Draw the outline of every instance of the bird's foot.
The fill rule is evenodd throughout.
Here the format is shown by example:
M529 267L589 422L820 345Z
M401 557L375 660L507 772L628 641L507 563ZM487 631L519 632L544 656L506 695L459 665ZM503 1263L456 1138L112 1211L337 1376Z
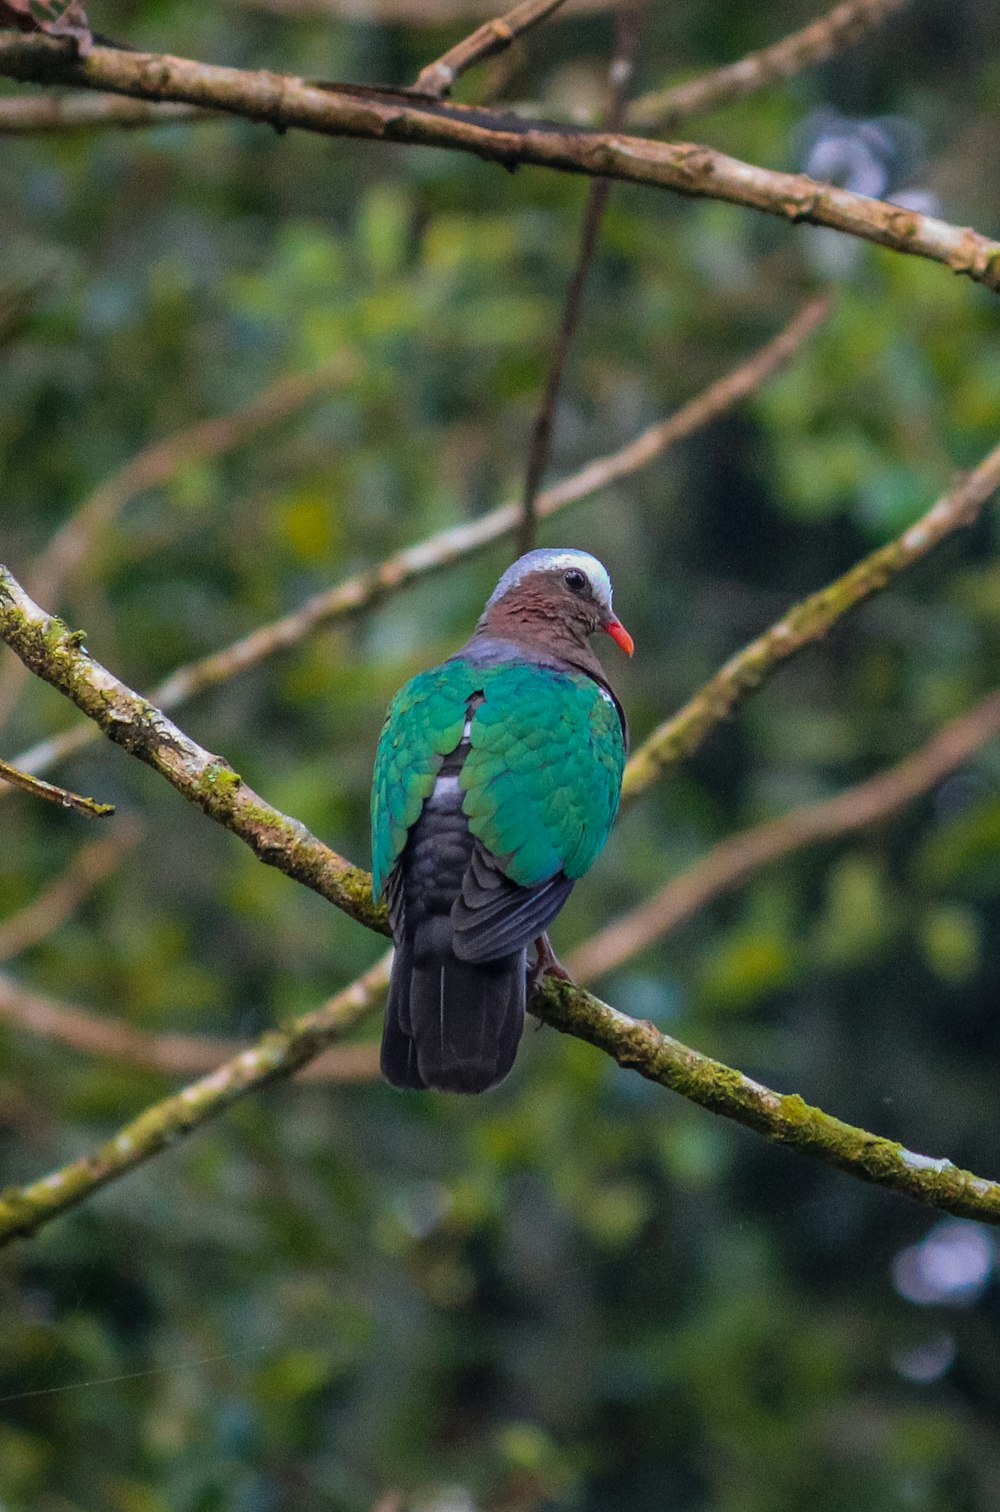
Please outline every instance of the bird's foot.
M561 980L572 981L571 975L562 964L552 948L547 933L543 933L536 941L536 958L529 968L528 977L528 993L529 999L545 975L553 976Z

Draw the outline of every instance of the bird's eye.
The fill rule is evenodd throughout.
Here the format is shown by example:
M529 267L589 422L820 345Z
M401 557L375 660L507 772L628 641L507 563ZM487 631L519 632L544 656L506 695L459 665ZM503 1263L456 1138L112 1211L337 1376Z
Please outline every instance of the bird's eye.
M564 576L564 580L568 588L575 593L580 593L584 591L587 585L587 578L584 572L578 569L570 569L565 572Z

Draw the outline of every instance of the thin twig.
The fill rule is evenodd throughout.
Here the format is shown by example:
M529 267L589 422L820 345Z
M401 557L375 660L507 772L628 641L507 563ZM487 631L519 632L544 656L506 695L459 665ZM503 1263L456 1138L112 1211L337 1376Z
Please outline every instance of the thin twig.
M106 817L115 813L115 806L82 796L27 773L0 759L0 780L11 786L89 817Z
M567 964L573 976L583 982L592 981L621 965L654 941L662 939L717 898L733 890L762 868L817 842L837 839L885 820L927 792L1000 731L1000 692L994 692L942 729L918 751L891 768L831 798L796 810L723 840L703 858L648 899L595 934L573 953Z
M768 47L679 86L648 93L634 100L627 113L628 126L645 131L668 131L692 117L726 106L776 81L794 75L823 62L851 46L907 4L909 0L847 0L813 22Z
M587 198L577 259L567 288L559 330L548 370L541 403L530 440L518 546L519 555L531 550L535 544L537 531L537 496L550 453L553 427L564 371L581 313L584 289L612 187L611 180L600 178L592 181ZM639 42L639 0L621 0L616 16L614 55L609 73L609 96L606 117L606 130L616 131L621 125L634 72Z
M178 1138L218 1114L243 1095L293 1073L344 1034L367 1012L386 988L390 956L385 956L368 972L320 1008L285 1028L272 1030L251 1047L175 1095L147 1109L101 1147L46 1178L21 1189L8 1189L0 1195L0 1246L19 1236L31 1235L50 1218L70 1208L155 1155Z
M0 974L0 1019L38 1038L60 1043L77 1052L164 1074L190 1077L215 1070L228 1060L234 1060L253 1047L240 1040L177 1034L155 1034L118 1021L111 1021L78 1006L59 1003ZM373 1080L379 1072L378 1046L371 1044L336 1046L322 1052L301 1071L298 1080L338 1083Z
M425 101L403 93L351 86L314 86L292 76L219 67L188 59L94 47L86 58L77 58L52 38L0 36L0 75L26 81L95 89L137 98L188 103L216 109L276 127L460 151L509 166L533 164L559 171L606 177L744 206L797 223L821 224L893 250L934 260L996 291L1000 290L1000 243L964 228L796 174L771 171L691 143L669 143L569 128L550 121L533 121L492 111Z
M37 897L11 917L0 923L0 962L9 960L49 937L80 903L119 863L123 857L138 841L142 829L137 823L127 820L117 826L114 834L82 847L64 872Z
M625 770L623 800L634 799L658 777L665 766L690 756L712 728L727 718L739 702L771 675L784 660L821 638L856 605L883 588L953 534L974 524L1000 486L1000 449L999 445L898 538L870 554L844 575L789 610L775 625L732 657L678 713L659 726L632 755Z
M549 16L563 4L565 0L523 0L502 16L489 20L421 71L413 87L416 92L438 98L449 95L459 76L480 61L505 50L520 36Z
M474 555L518 529L522 505L512 500L472 523L447 529L390 557L376 567L308 599L300 608L213 654L179 668L148 695L161 710L176 709L197 694L224 681L278 653L290 649L315 632L368 609L414 581ZM714 422L721 415L757 390L793 358L830 310L829 298L823 296L808 300L780 333L737 368L710 386L667 419L653 425L620 450L595 460L538 495L537 513L546 518L650 464L671 447ZM29 771L44 771L98 739L100 733L92 724L82 724L41 742L20 755L18 765Z
M0 100L0 135L17 135L84 132L107 128L129 129L160 126L164 124L225 119L220 114L184 104L146 102L113 95L89 97L58 94L33 98Z
M245 842L260 859L315 890L351 916L382 933L389 933L384 909L371 903L371 878L321 842L302 825L264 802L223 759L203 749L140 695L125 685L81 647L80 637L40 608L6 568L0 565L0 635L32 672L58 689L99 726L107 737L164 776L183 796Z

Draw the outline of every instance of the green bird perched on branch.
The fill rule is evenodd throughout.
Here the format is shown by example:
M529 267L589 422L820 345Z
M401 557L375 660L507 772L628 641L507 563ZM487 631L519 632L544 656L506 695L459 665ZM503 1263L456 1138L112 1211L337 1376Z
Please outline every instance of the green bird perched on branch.
M604 630L631 656L634 642L613 612L611 582L604 565L585 551L548 549L527 552L506 571L491 596L471 638L455 656L406 683L391 706L378 743L372 791L373 895L386 893L395 950L382 1045L382 1072L394 1086L480 1093L502 1081L512 1066L522 1030L527 992L527 948L536 943L535 974L561 970L544 933L604 844L617 810L627 746L626 718L587 639Z

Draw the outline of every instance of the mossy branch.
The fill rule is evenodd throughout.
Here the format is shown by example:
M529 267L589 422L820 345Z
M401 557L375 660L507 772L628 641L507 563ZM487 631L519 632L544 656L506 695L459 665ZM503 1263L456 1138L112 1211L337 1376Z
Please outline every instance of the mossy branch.
M80 634L37 606L5 566L0 566L0 636L31 671L65 695L114 742L164 776L183 796L249 845L259 859L312 888L361 923L384 934L389 932L384 909L371 904L370 877L318 840L299 822L265 803L224 759L207 752L170 721L164 713L119 680L85 651Z

